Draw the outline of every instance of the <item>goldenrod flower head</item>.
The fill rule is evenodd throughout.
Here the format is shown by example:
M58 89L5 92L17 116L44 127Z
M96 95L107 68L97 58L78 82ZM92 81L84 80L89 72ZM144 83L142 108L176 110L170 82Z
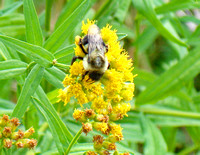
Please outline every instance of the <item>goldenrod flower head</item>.
M2 130L0 134L0 139L2 142L0 145L1 149L4 147L8 149L10 149L13 145L17 147L18 148L28 148L32 149L33 148L37 145L37 140L33 139L27 139L31 137L35 131L33 127L29 128L28 130L24 132L21 130L15 131L16 129L20 124L19 119L15 118L9 119L10 118L6 115L2 115L4 116L0 118L0 122L1 130Z
M65 89L59 91L59 96L60 100L67 104L73 96L76 99L77 103L81 105L83 109L82 105L87 103L91 103L90 109L82 110L75 109L73 115L74 119L78 121L82 122L83 132L88 133L93 128L111 137L107 139L109 146L105 149L99 145L94 147L95 149L99 148L98 153L101 154L109 154L108 149L113 150L117 148L114 143L123 139L122 128L118 125L110 121L115 121L121 119L125 116L128 116L127 113L131 108L129 101L133 99L134 93L134 85L133 80L135 76L132 73L133 68L132 66L133 64L126 51L121 47L117 34L116 35L117 30L113 30L111 25L107 25L100 30L101 36L108 49L107 53L105 55L110 65L110 68L106 70L104 74L99 81L94 82L90 78L88 74L84 75L86 71L84 69L82 60L79 60L73 63L70 68L69 73L65 78L63 82ZM80 47L80 41L88 32L89 27L95 24L95 21L86 20L87 22L82 21L82 29L83 37L76 36L75 41L76 47L74 48L76 56L85 57L85 54ZM93 154L96 152L87 152L87 154ZM87 51L87 47L82 47Z

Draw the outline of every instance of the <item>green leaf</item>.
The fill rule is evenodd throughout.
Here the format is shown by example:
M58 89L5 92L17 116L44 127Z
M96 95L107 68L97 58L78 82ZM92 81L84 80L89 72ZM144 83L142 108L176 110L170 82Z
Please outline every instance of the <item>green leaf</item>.
M53 67L45 70L44 78L50 83L57 88L64 88L62 82L63 81L65 77L65 73L58 69L59 68Z
M172 33L171 34L168 30L161 22L156 15L156 14L153 8L153 0L146 0L134 1L134 0L132 1L134 5L140 13L148 19L151 23L158 31L162 35L167 39L168 39L178 44L183 46L187 46L186 43L185 43L176 36L175 37Z
M148 26L143 32L143 33L139 35L134 43L135 47L136 45L138 49L138 52L144 52L148 49L150 45L152 45L155 40L156 39L158 35L158 31L152 26Z
M65 6L62 10L61 14L60 15L57 20L56 24L55 25L55 29L56 29L61 25L62 25L63 22L73 13L76 8L80 6L83 0L78 0L74 1L68 1Z
M24 13L25 17L26 31L26 36L27 42L28 42L35 45L42 46L43 42L42 30L41 29L37 15L34 5L33 1L31 0L24 0Z
M159 77L153 83L147 87L145 91L144 91L137 97L136 102L137 105L145 104L149 102L157 100L165 96L169 95L169 93L174 91L175 90L176 90L185 82L193 78L199 73L200 69L200 62L199 58L200 56L199 47L198 47L193 51L192 51L175 65L173 66Z
M5 59L3 60L7 60L11 59L11 56L9 52L5 46L1 41L0 43L0 55Z
M51 16L51 12L53 1L54 0L46 0L45 16L45 27L46 31L49 31L50 30L50 26L51 22L50 24Z
M14 109L15 105L13 102L3 99L0 98L0 107L6 109Z
M74 52L75 44L71 45L70 45L66 47L61 49L61 50L55 52L54 55L56 59L57 59L68 56L69 55Z
M23 87L16 105L14 111L13 109L12 117L16 117L20 119L24 114L29 105L31 97L35 92L38 87L43 76L44 70L44 68L39 66L40 65L36 65L31 71L26 79Z
M62 45L67 38L71 35L77 24L78 23L82 20L88 9L88 0L83 0L83 1L69 17L64 21L62 25L60 25L48 39L44 44L44 48L48 50L53 53Z
M82 128L81 128L74 137L70 144L69 145L65 153L65 154L69 154L70 151L73 146L77 141L81 135L82 131Z
M157 127L146 117L142 114L140 116L140 122L143 134L145 139L144 154L145 155L159 155L163 154L163 155L167 153L167 146L161 133Z
M11 47L16 49L21 53L25 55L34 61L42 66L46 67L50 67L52 66L52 62L54 58L54 56L49 52L43 48L36 45L34 45L18 40L7 36L1 35L0 34L0 39L5 45L9 45Z
M18 2L13 3L7 7L1 10L0 11L0 16L4 16L11 13L17 9L21 6L22 6L23 2L22 1L18 1Z
M42 102L36 98L32 98L31 100L34 105L40 112L45 118L47 121L52 133L52 137L53 136L58 150L60 154L64 154L65 149L65 145L69 144L68 143L68 142L65 136L62 134L65 134L61 132L63 132L60 125L56 119L56 117L57 117L59 116L54 116L51 111L51 110L47 108L43 103L42 105Z
M5 79L13 78L24 73L25 72L27 68L27 64L21 61L17 60L7 60L9 61L4 61L0 62L0 80Z
M174 11L181 10L186 10L191 9L198 8L200 7L200 3L196 1L195 3L194 0L181 0L181 2L180 4L180 0L174 0L172 1L171 1L155 8L156 13L160 14L167 13Z
M131 3L131 0L127 0L125 1L121 1L120 4L119 8L117 9L115 14L114 17L115 17L122 23L123 23L126 17L129 7Z
M39 99L43 104L42 108L43 107L45 106L47 109L47 110L51 111L51 115L55 118L55 121L59 124L58 128L59 126L59 130L57 130L60 134L58 135L62 136L61 135L65 138L66 137L68 141L68 142L72 142L71 141L73 138L71 134L67 128L64 124L63 122L58 115L58 114L53 106L48 99L45 93L41 87L39 87L36 93L37 93L37 96ZM67 145L64 143L63 143L63 144Z
M101 27L105 26L108 22L110 19L111 14L118 10L119 4L120 4L119 2L121 1L115 0L111 0L113 1L107 0L97 12L95 15L96 16L92 19L97 20L98 20L98 26Z
M127 34L123 33L117 33L118 39L119 41L125 39L123 38L127 37Z

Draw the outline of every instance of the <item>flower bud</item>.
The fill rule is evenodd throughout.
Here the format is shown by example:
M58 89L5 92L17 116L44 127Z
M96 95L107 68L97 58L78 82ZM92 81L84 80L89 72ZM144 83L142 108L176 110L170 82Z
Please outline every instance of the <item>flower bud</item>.
M106 124L109 120L109 117L106 115L99 114L97 115L96 116L95 120L101 122L105 122Z
M94 149L96 150L100 150L102 147L103 141L104 141L102 136L100 135L95 135L94 137L93 135Z
M85 112L85 116L90 119L93 119L95 117L95 113L93 109L86 109Z
M21 139L24 137L24 132L23 134L22 130L19 129L18 132L16 132L12 133L12 137L11 135L12 139L16 140Z
M17 141L15 144L17 148L24 148L24 143L20 142L22 141Z
M8 139L4 139L3 142L3 146L8 149L12 147L12 140Z
M108 150L116 150L116 145L113 143L106 141L103 142L103 147Z
M84 155L96 155L98 154L93 151L86 151L88 152L84 153Z
M20 125L19 119L15 118L12 118L10 121L11 127L13 132L14 130L15 132L16 128Z
M77 109L75 109L73 115L74 119L76 119L78 121L82 122L86 122L87 120L87 118L85 116L85 112L81 110Z
M90 123L84 123L86 124L82 123L82 130L87 136L87 133L91 131L92 129L92 124Z
M94 121L93 126L97 131L101 131L103 134L107 134L108 135L110 131L110 129L108 123L100 122L95 122Z
M10 120L9 121L9 116L7 115L3 115L3 117L2 117L0 122L0 126L7 126L7 124L8 124Z
M12 132L11 129L11 127L4 127L3 133L2 133L4 137L10 137Z
M37 144L37 140L33 139L25 139L23 140L24 144L25 149L26 148L33 149Z
M26 132L25 130L24 137L25 138L27 138L31 136L32 135L34 135L32 134L36 132L35 131L33 127L29 128Z

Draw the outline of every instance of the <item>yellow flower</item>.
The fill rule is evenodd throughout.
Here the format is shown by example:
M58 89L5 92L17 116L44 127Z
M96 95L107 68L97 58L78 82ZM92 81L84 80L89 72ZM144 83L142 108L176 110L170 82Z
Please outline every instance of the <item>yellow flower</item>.
M75 76L82 75L84 72L83 64L82 61L76 62L78 61L74 62L72 66L70 66L70 74Z
M130 112L131 107L130 103L119 103L113 106L113 111L111 112L122 115L123 117L123 115L128 116L127 113L129 110Z
M91 106L93 110L94 109L98 114L108 114L108 109L107 111L108 105L109 104L105 101L104 100L102 97L97 97L99 98L95 98L93 101Z
M95 24L95 20L93 21L92 19L91 22L88 18L87 21L86 25L83 20L82 22L82 26L81 30L82 28L82 33L86 35L88 33L88 29L91 25Z
M76 119L78 121L85 122L86 121L85 112L78 109L75 109L73 115L74 119Z
M71 75L69 76L70 75L66 75L65 80L64 78L63 84L65 87L74 83L75 81L74 77L73 79Z
M118 137L119 140L122 140L123 139L122 130L121 126L114 123L110 124L111 131L110 131L113 135Z
M124 85L122 91L121 90L120 94L123 98L125 101L129 101L132 100L133 96L134 96L133 92L134 92L135 87L134 83L127 83L125 84Z
M108 123L102 122L95 122L93 125L93 126L97 131L101 131L102 133L107 134L109 133L109 128Z
M111 70L107 70L104 75L104 80L103 78L102 82L105 86L106 91L115 93L115 92L119 93L121 91L123 83L123 75L122 73L117 71L114 69L109 69Z
M76 57L77 56L84 57L85 55L81 48L79 48L81 47L76 44L76 47L74 49Z
M111 27L108 23L106 26L107 27L105 27L101 29L101 33L102 39L105 41L103 42L110 44L108 43L116 42L118 38L118 37L116 33L118 31L114 30L111 30L112 26Z

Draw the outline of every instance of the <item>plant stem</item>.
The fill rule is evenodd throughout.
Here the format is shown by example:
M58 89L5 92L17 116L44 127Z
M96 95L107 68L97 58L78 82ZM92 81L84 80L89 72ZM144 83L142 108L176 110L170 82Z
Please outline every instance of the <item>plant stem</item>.
M70 151L72 147L76 142L80 136L82 132L82 127L77 133L69 145L65 153L65 155L67 155Z

